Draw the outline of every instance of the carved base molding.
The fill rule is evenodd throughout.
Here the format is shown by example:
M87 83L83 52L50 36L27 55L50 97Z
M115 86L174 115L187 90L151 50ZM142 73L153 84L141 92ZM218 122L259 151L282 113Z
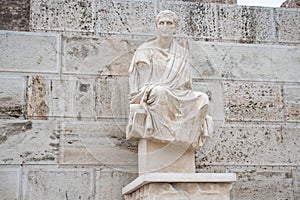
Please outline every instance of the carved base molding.
M230 192L232 185L236 180L236 175L232 173L151 173L140 176L123 188L122 193L124 196L125 200L185 200L194 200L198 199L205 200L230 200Z

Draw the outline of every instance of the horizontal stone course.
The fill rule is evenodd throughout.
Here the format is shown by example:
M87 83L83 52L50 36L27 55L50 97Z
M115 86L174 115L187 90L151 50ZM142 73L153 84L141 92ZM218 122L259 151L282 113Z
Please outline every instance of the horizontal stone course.
M27 72L50 73L58 73L59 63L58 58L60 49L59 48L60 35L56 34L45 33L41 34L37 33L19 32L4 31L0 31L0 61L0 71L17 72ZM40 47L43 46L43 48Z
M0 120L0 133L1 131L0 140L0 164L12 164L16 165L25 164L57 164L58 146L58 136L55 130L55 121L36 121L18 120L6 121Z
M231 125L227 125L223 126L223 130L221 133L213 134L212 137L201 150L197 152L196 165L200 167L202 165L210 165L210 164L222 166L231 165L289 165L298 165L300 161L299 150L297 142L299 139L298 131L299 133L299 127L289 126L270 125L266 124Z

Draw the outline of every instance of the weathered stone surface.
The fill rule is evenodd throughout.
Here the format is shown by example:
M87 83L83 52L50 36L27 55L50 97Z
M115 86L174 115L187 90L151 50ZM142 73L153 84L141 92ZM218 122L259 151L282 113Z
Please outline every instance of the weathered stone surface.
M278 41L280 42L297 43L299 44L300 39L300 35L299 31L300 27L300 13L298 10L277 8L274 13L274 17L276 22L276 26Z
M201 4L197 3L176 1L169 0L167 1L163 1L162 5L162 9L168 9L174 11L178 15L179 25L178 29L176 34L182 36L192 36L210 40L216 39L218 38L217 27L217 12L218 4Z
M221 200L230 200L230 194L229 192L231 188L231 183L150 183L128 195L124 195L125 200L134 200L138 199L153 200L176 199L186 200L193 199Z
M300 6L300 0L286 0L286 1L282 3L281 7L290 8L299 8Z
M253 43L257 41L274 41L274 37L273 33L274 31L272 9L270 8L251 7L235 6L227 5L223 5L219 7L218 14L218 25L220 36L218 37L222 40L233 40L238 41L242 43Z
M97 96L96 103L96 107L97 117L101 118L104 117L113 117L114 119L121 118L128 118L129 108L128 98L129 90L129 84L128 77L123 77L125 78L118 77L120 78L101 78L97 79L96 96Z
M124 128L125 130L126 123L121 124L120 122L80 122L70 123L65 122L63 126L61 137L60 158L60 164L69 165L103 165L111 167L117 170L127 170L135 172L137 171L137 144L135 143L126 141Z
M20 170L19 168L0 168L0 192L1 199L6 200L13 200L20 199L20 187L21 183Z
M298 66L298 59L300 52L300 48L296 46L262 45L243 44L199 42L190 40L191 72L193 77L214 78L240 79L255 80L269 80L292 81L297 81L299 76L300 76Z
M0 126L1 133L0 140L0 158L1 156L0 164L23 164L21 163L30 164L53 164L57 163L58 145L58 136L55 130L55 123L52 121L43 122L33 121L1 121Z
M101 0L96 2L97 15L99 16L97 28L97 33L107 33L105 32L114 33L142 33L147 34L151 33L154 34L155 24L155 14L156 6L155 8L156 1L150 0L152 1L116 1L110 0L111 1Z
M244 82L224 82L224 97L225 113L225 117L227 121L284 121L283 98L282 89L281 85L276 83Z
M232 193L233 200L237 200L260 199L260 200L267 199L294 199L293 190L292 174L290 170L280 169L276 169L276 166L275 169L259 169L255 168L249 169L231 168L230 172L238 173L237 174L238 179L233 188Z
M300 121L300 86L296 85L288 85L284 87L284 92L285 112L285 116L287 121L290 122L295 122Z
M49 111L49 102L47 102L47 93L48 93L50 89L49 88L48 81L47 81L41 76L36 76L34 77L28 77L27 81L26 92L26 118L31 119L37 119L44 120L48 119Z
M89 38L77 38L79 37L65 38L64 41L65 52L64 61L64 73L89 74L114 75L128 75L128 70L133 56L134 50L138 45L140 41L131 39L127 39L123 36L110 36L112 37Z
M24 101L23 97L24 95L24 82L25 82L23 77L18 77L0 76L0 118L17 118L22 117L23 113L23 109Z
M216 164L222 166L231 165L254 164L258 165L265 164L275 164L282 165L295 163L299 163L300 154L299 145L294 141L298 141L300 136L296 134L299 128L291 127L284 127L276 125L254 124L252 125L227 125L223 127L223 133L221 134L213 135L211 139L213 142L206 145L197 153L196 164L198 169L202 165Z
M0 31L0 61L0 71L25 72L54 73L58 73L58 68L59 64L57 54L59 54L59 45L58 45L60 36L57 34L52 34L46 33L42 34L22 32L18 32Z
M96 171L96 192L95 199L105 199L122 200L122 188L133 180L137 177L137 173L131 173L124 171L117 171L113 169L102 169L104 170Z
M293 180L294 192L294 199L299 199L300 197L300 173L299 169L295 169L293 170L292 171Z
M94 174L93 170L85 169L72 169L42 168L27 168L25 172L25 180L26 184L23 191L23 199L53 199L57 200L74 199L82 199L84 200L93 199L94 178Z
M59 30L91 32L94 32L94 24L96 19L95 14L93 11L93 1L91 0L86 1L82 0L79 1L75 0L63 0L65 1L57 0L31 0L31 28L36 31L43 30Z
M7 0L2 2L1 1L0 16L0 30L5 30L24 31L28 31L29 29L30 8L30 0L21 0L17 1L13 0Z

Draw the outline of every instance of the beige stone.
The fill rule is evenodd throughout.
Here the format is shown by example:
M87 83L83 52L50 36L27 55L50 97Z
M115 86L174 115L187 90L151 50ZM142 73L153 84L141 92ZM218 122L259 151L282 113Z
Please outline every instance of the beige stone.
M52 0L48 1L38 0L31 0L31 28L35 31L45 30L49 30L64 31L64 30L71 31L81 31L89 33L95 31L94 23L96 19L93 10L94 5L95 7L94 1L90 0L86 1L80 1L74 0L66 2L59 0Z
M13 164L17 165L22 164L57 164L58 146L58 136L55 131L56 125L54 121L25 121L21 120L15 121L1 121L0 126L1 133L0 140L0 158L1 156L0 164Z
M198 198L221 200L229 200L230 198L231 183L236 180L235 174L225 174L217 173L213 174L207 173L200 174L194 173L148 173L137 178L129 184L123 188L122 192L126 200L135 199L145 199L149 200L156 199L200 199Z
M120 171L113 168L111 169L104 168L106 169L98 170L96 172L96 176L95 180L96 182L95 199L104 199L123 200L122 195L122 188L129 182L133 180L137 177L137 173L131 173L124 171Z
M24 104L24 85L25 81L23 77L5 76L0 76L0 118L5 118L3 119L12 118L18 118L22 117L24 112L23 108Z
M60 61L59 63L60 49L60 40L61 36L59 34L51 33L40 34L38 33L20 32L0 31L0 42L1 46L0 53L0 67L1 71L16 72L27 72L50 73L59 73Z
M299 93L300 91L300 87L297 85L286 85L284 88L284 94L285 112L285 116L287 121L290 122L296 122L300 120L300 97Z
M225 116L226 120L231 121L275 121L279 122L284 121L284 110L282 89L280 84L269 82L271 83L245 82L224 82L224 96Z
M24 182L27 183L23 189L23 199L41 199L39 198L48 199L54 199L58 200L71 199L84 199L86 200L94 198L94 171L90 169L62 169L47 167L49 168L37 167L29 167L25 169Z
M299 133L299 128L292 125L288 126L282 126L274 124L264 124L248 124L244 125L238 124L224 126L222 134L214 134L207 144L201 150L197 152L196 165L198 169L206 165L215 165L224 166L225 171L227 165L266 165L285 166L292 165L299 162L300 154L297 142L299 139L298 131Z
M61 136L60 157L60 165L83 166L87 165L106 166L117 170L133 172L137 172L137 143L127 142L125 138L125 134L124 130L127 122L120 123L122 122L102 121L96 122L66 122L62 124Z
M21 191L21 172L20 168L2 168L1 166L0 171L0 193L1 199L10 200L20 199Z

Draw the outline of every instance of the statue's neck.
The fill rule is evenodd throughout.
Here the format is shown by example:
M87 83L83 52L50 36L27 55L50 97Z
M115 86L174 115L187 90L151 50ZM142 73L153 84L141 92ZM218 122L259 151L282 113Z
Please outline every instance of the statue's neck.
M173 37L158 37L157 40L157 44L159 48L164 49L170 49L173 39Z

